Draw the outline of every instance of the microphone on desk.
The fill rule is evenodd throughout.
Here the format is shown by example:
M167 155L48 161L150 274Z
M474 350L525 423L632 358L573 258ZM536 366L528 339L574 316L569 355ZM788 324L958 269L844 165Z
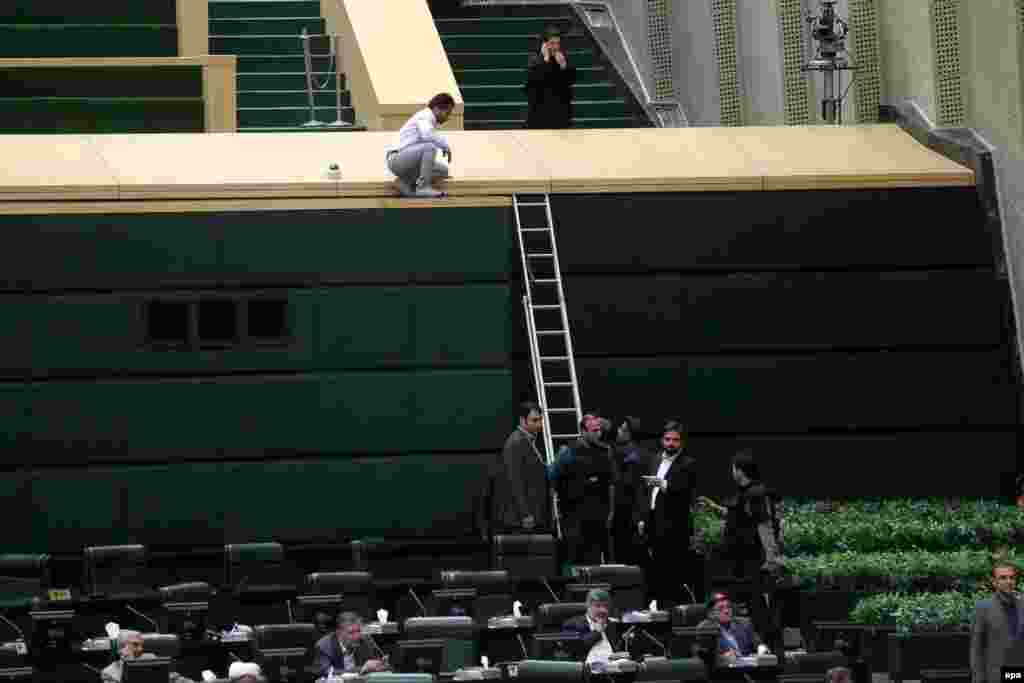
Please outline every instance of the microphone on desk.
M411 595L421 611L421 616L426 617L428 616L426 607L422 602L411 586L408 589L409 594Z
M0 614L0 619L7 625L17 633L22 641L26 640L24 632L11 620L4 615Z
M639 632L643 635L648 639L656 644L662 649L663 655L667 660L669 657L668 648L659 640L643 629Z
M630 641L635 638L635 632L638 626L634 625L629 628L621 637L621 640L625 649L628 650Z
M523 655L524 659L529 659L528 652L521 634L516 633L516 637L521 648Z
M153 633L160 633L159 627L156 621L139 611L129 604L125 603L125 608L134 615L139 617L143 619L149 623L153 628Z
M289 621L290 625L295 623L291 600L286 600L286 606L288 613Z
M387 660L388 656L379 646L376 641L370 633L365 634L369 640L382 659Z
M543 584L550 594L556 603L560 603L561 601L557 595L553 590L548 582L546 578L542 577L541 580Z
M693 602L692 604L696 605L697 603L697 596L693 594L693 592L688 585L684 583L682 587L686 589L686 592L690 594L690 599L694 601Z

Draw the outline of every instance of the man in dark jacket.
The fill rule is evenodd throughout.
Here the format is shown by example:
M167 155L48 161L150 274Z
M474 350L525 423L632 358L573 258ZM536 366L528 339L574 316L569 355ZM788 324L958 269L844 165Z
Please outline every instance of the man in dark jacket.
M562 632L578 634L582 637L574 647L577 660L589 663L595 661L607 661L620 644L616 624L608 619L611 602L609 592L597 589L589 592L586 598L587 613L569 620L563 624Z
M565 129L570 127L573 116L572 107L573 89L577 76L575 67L568 64L567 57L562 49L560 31L556 28L548 26L543 35L543 41L539 54L532 57L529 64L528 78L525 88L528 99L528 110L526 124L527 129Z
M547 479L547 464L537 440L543 428L543 418L540 407L535 402L527 402L520 405L518 425L506 440L503 450L492 474L492 496L491 533L551 533L553 527L550 512L550 496Z
M699 627L718 627L720 634L717 655L729 661L734 661L738 657L747 657L757 653L761 642L751 623L747 619L733 619L731 604L728 597L720 593L712 597L708 604L708 618L699 624Z
M615 502L616 506L613 535L613 552L615 562L629 565L642 566L646 564L646 549L642 545L637 534L637 522L647 520L647 508L644 503L648 501L648 491L641 478L651 472L651 455L635 441L635 418L627 417L619 421L613 432L615 443L614 459L617 470Z
M364 674L385 671L389 669L388 663L378 655L373 643L369 639L362 636L362 618L352 612L345 612L338 616L337 631L324 636L316 644L317 669L319 678L325 678L346 673Z
M563 535L566 543L566 562L571 565L598 565L610 561L610 532L614 520L615 498L615 472L611 447L602 441L602 419L593 412L585 415L580 423L581 437L574 445L563 448L550 476L551 481L558 486Z

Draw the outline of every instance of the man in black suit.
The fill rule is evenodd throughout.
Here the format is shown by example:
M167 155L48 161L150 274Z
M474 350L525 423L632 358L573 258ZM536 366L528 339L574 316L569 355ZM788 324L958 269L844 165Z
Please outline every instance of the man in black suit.
M545 424L539 405L533 402L527 402L520 405L518 425L506 440L500 457L491 476L492 496L490 525L492 533L550 533L553 528L550 513L550 496L547 478L547 463L537 439Z
M342 612L338 618L337 631L324 636L316 644L317 666L320 678L347 673L365 674L385 671L389 670L389 665L369 638L363 638L361 630L362 620L360 616L352 612Z
M590 663L596 661L607 661L620 643L616 624L608 619L611 603L610 594L606 590L596 589L590 591L586 597L587 613L566 621L563 625L562 632L578 634L582 637L574 643L576 659Z
M684 603L683 585L692 583L697 574L695 570L696 561L693 549L694 526L691 512L695 497L695 459L685 453L685 430L679 422L671 421L663 429L661 443L662 451L652 464L650 474L643 479L647 487L646 505L648 513L647 522L639 521L639 532L646 537L649 556L647 574L649 597L659 600L665 605Z

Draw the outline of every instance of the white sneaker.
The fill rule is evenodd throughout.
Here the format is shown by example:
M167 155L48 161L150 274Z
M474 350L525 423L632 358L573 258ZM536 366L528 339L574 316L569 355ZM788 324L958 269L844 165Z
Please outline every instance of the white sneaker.
M395 183L394 183L397 188L400 195L404 197L411 197L415 196L415 190L409 183L400 178L396 178Z

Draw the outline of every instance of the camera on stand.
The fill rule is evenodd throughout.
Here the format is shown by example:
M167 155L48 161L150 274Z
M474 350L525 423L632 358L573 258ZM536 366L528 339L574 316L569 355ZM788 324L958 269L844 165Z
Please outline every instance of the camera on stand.
M841 72L854 70L846 53L846 40L849 30L849 25L836 11L837 0L820 0L821 13L817 16L808 16L806 20L810 27L811 39L819 44L812 59L802 67L801 71L818 71L823 73L824 81L824 96L822 102L822 119L827 124L842 124L842 105L846 92L837 96L841 84Z

